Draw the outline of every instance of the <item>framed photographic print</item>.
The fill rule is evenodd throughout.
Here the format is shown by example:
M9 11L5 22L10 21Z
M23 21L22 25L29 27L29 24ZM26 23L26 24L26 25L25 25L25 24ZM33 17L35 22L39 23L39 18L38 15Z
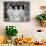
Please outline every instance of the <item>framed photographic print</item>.
M4 4L4 21L8 21L15 22L23 22L31 20L30 19L30 7L29 2L13 2L5 1Z

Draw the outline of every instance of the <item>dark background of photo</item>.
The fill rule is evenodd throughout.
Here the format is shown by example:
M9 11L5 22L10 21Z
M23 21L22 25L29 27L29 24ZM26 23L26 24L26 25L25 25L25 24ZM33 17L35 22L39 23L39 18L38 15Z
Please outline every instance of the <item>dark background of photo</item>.
M4 21L9 21L9 18L6 12L9 7L9 5L12 5L13 10L16 5L18 6L18 10L19 8L19 6L24 6L21 8L23 8L25 12L25 16L27 17L26 21L29 21L30 19L30 6L29 8L30 4L29 2L10 2L6 1L8 2L4 2Z

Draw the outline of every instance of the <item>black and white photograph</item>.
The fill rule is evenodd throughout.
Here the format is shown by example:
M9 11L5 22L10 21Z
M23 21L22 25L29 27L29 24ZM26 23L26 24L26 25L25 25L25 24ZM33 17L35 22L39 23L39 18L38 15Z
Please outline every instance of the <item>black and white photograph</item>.
M30 3L28 2L11 2L7 1L5 2L4 3L4 21L17 22L23 22L30 21Z

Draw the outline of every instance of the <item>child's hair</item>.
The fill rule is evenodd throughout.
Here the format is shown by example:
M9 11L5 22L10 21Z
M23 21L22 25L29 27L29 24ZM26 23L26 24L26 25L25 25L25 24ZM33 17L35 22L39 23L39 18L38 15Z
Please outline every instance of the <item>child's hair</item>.
M22 5L22 9L24 9L24 5Z
M46 6L40 6L40 9L44 9L45 8L46 10Z
M11 6L12 6L12 4L8 5Z

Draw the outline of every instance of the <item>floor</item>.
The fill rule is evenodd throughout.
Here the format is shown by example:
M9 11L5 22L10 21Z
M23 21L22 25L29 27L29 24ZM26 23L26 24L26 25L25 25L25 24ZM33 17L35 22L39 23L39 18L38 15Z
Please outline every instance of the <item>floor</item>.
M46 46L46 44L39 45L29 44L31 45L27 44L22 44L24 45L14 45L17 46Z

